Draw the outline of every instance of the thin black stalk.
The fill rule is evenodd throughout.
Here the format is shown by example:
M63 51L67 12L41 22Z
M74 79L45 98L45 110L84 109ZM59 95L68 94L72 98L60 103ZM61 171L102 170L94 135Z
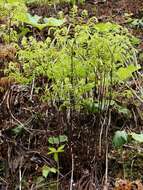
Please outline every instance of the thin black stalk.
M70 140L69 138L70 142L70 147L71 161L72 163L71 164L72 170L71 175L70 190L72 190L73 184L74 167L74 161L73 146L73 112L75 108L75 101L74 90L75 86L74 81L74 42L71 48L71 77L70 79L72 88L70 92L70 119L69 134Z

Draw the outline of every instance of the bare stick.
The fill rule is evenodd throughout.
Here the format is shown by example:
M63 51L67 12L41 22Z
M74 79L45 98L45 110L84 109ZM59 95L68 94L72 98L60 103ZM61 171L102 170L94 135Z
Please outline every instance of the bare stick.
M73 180L74 168L74 157L72 152L72 166L71 175L70 186L70 190L72 190L73 184Z
M108 133L111 122L111 112L109 109L109 117L108 124L106 130L106 158L105 165L106 163L105 176L105 188L106 186L105 190L107 188L108 190Z
M21 183L22 179L21 170L21 165L19 168L19 190L22 190L22 184Z
M35 82L35 76L32 81L32 87L30 97L31 102L32 100L33 94Z

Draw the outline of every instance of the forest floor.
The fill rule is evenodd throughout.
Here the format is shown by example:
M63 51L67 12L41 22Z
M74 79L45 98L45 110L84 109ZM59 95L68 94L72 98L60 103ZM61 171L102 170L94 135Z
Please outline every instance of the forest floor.
M55 107L51 108L45 103L42 102L36 94L33 94L32 101L29 101L31 94L31 88L12 83L5 84L4 81L0 80L0 86L4 88L4 92L0 92L0 190L11 190L18 189L15 185L19 180L20 174L23 178L22 190L43 190L50 189L52 190L57 189L55 176L52 174L50 182L45 180L41 177L41 167L45 164L51 167L55 167L56 163L51 157L47 157L48 146L47 145L47 139L51 136L56 136L65 134L65 128L68 128L71 123L68 122L66 112L57 110ZM128 106L133 112L131 119L113 111L111 115L111 127L109 131L110 141L108 157L108 187L102 184L106 177L105 173L107 165L106 164L107 159L106 154L106 132L104 128L103 132L102 147L100 147L99 141L99 137L101 130L98 126L100 121L100 114L95 115L89 114L79 113L75 111L72 114L72 124L74 129L72 142L74 142L72 147L73 149L71 154L71 147L65 146L65 152L60 157L60 175L58 181L59 185L59 189L64 190L69 189L70 180L72 169L72 162L74 159L74 175L73 190L115 189L120 190L129 190L133 189L143 190L142 181L143 183L143 157L142 146L139 147L125 146L122 153L113 149L111 142L115 131L121 127L128 126L132 130L138 132L143 132L143 121L140 113L143 112L143 105L135 105L134 102L129 102ZM137 48L139 52L138 57L139 62L143 67L143 0L108 0L104 2L98 1L87 0L85 4L78 6L79 16L83 9L88 10L90 17L95 16L100 22L115 22L127 28L134 35L141 40ZM64 3L56 6L56 11L53 6L30 6L29 9L32 14L36 14L40 16L55 16L58 11L63 11L67 19L72 5ZM16 123L30 127L23 127L24 132L21 131L20 135L16 136L15 131L10 129L22 130L19 128L15 128ZM121 188L115 188L116 182L122 183ZM120 101L126 104L125 99ZM136 19L138 23L133 24ZM141 150L137 154L137 149ZM97 185L95 189L94 183ZM134 83L131 85L134 87Z

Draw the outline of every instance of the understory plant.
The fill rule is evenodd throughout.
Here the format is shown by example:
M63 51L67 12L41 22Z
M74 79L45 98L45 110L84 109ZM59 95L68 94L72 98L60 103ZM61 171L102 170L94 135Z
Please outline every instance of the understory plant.
M50 27L58 27L64 24L65 20L63 19L58 19L51 17L49 18L36 15L31 15L28 11L28 9L25 3L25 0L0 0L0 20L4 21L3 22L2 26L2 30L0 34L0 38L4 38L2 39L6 42L5 43L17 42L18 44L18 39L24 36L29 32L30 32L30 28L35 28L41 31L42 30L45 28ZM19 28L16 30L14 30L14 28Z
M64 152L65 143L66 143L68 141L67 136L63 135L61 135L54 137L54 136L49 138L48 141L48 142L50 145L48 155L53 155L54 161L56 162L57 166L57 168L52 167L52 168L46 165L44 165L42 169L42 173L43 177L47 178L50 173L57 173L57 190L58 190L59 182L60 167L59 162L59 155ZM61 143L64 143L64 144L61 145Z
M19 68L15 62L11 62L6 72L17 81L29 85L34 83L35 92L42 91L43 93L42 99L50 103L60 106L60 108L64 107L68 107L72 105L77 109L85 108L91 110L94 106L95 113L99 108L104 109L111 104L111 96L115 98L113 86L119 86L126 83L133 77L133 73L137 71L140 67L136 61L136 50L133 45L136 43L136 39L129 34L127 30L116 24L112 23L95 23L95 19L90 19L87 23L74 24L74 23L68 26L64 26L61 28L56 28L52 29L53 37L49 37L44 41L38 41L33 37L23 37L21 44L22 48L19 48L17 53ZM40 81L42 77L42 86Z
M138 172L138 168L142 167L140 163L143 157L143 151L142 147L143 139L143 135L142 133L128 132L124 130L118 131L116 131L114 136L113 138L114 152L115 150L114 154L115 158L118 154L117 162L119 162L122 164L123 168L123 172L124 178L130 178L133 180L135 176L135 178L142 179L142 169L141 171L139 170Z

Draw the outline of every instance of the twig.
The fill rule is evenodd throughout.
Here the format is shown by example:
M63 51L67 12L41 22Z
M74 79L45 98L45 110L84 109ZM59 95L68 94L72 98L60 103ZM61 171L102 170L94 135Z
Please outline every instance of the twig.
M143 152L143 148L133 146L129 145L123 145L124 148L136 150L140 152Z
M1 177L0 176L0 180L4 182L6 185L7 183L7 181Z
M126 84L127 88L131 90L132 92L141 103L143 103L143 99L141 99L131 87L128 87L130 86Z
M106 130L106 163L105 176L105 186L108 187L108 133L111 122L111 110L109 110L109 117L108 124Z
M72 152L72 168L71 173L70 186L70 190L72 190L73 185L73 181L74 167L74 157Z
M106 120L107 112L106 112L103 123L102 123L99 137L99 156L101 156L102 142L102 136L104 127Z
M31 92L30 97L31 102L32 100L33 94L35 82L35 77L33 77L32 84Z
M58 157L57 165L58 169L57 174L57 190L59 190L59 182L58 184L59 178L59 172L60 168L59 163L59 159Z
M21 170L21 165L19 168L19 190L22 190L22 182L21 184L22 179Z
M68 176L71 172L70 170L69 172L62 177L60 177L62 178L57 181L54 181L48 182L45 184L47 186L53 184L58 183L63 179ZM42 184L37 184L39 185L35 185L37 186L32 189L33 190L38 190L40 187L40 190L41 190L41 188L45 185Z
M8 93L7 98L7 102L6 100L7 106L7 107L12 118L20 125L28 132L31 134L32 134L24 125L23 123L22 123L16 118L15 117L11 111L9 103L9 97L10 93Z
M4 96L2 101L0 103L0 107L1 107L5 100L9 92L9 90L7 90Z

